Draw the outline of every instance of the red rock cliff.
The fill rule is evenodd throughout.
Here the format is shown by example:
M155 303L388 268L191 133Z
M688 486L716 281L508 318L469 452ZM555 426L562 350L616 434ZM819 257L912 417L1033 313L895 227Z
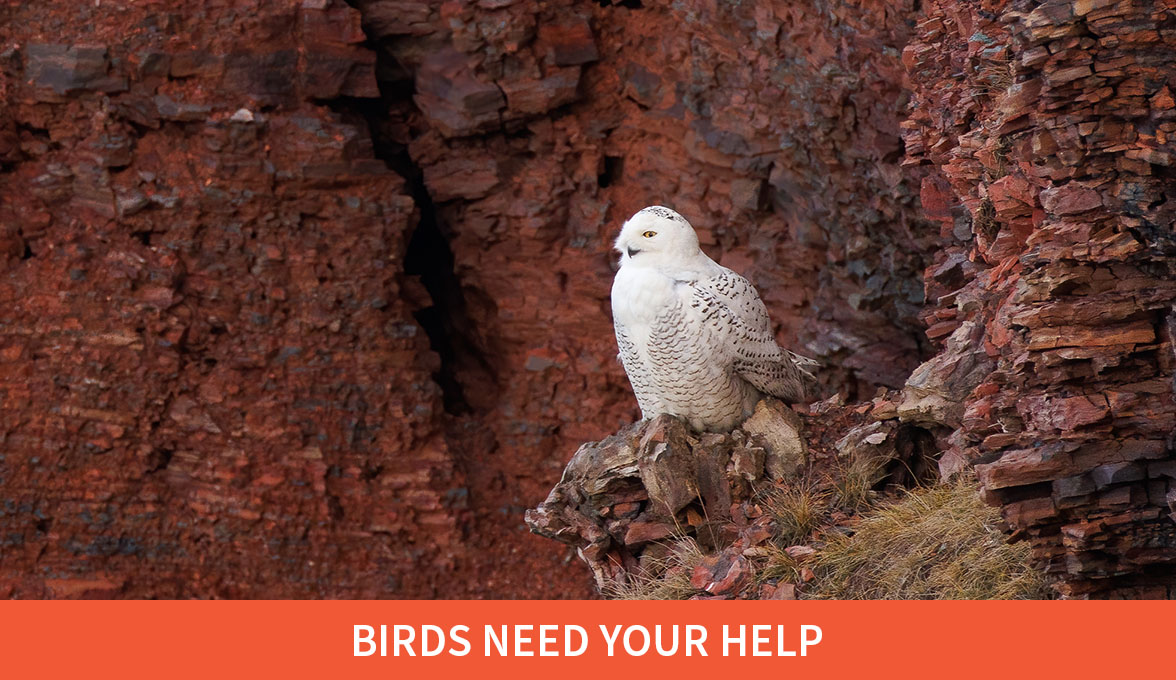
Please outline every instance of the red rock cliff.
M1176 254L1176 108L1176 25L1173 2L935 2L903 55L916 91L910 118L904 125L909 161L932 169L921 185L925 212L938 221L945 245L928 271L928 290L940 317L962 325L945 352L913 376L909 417L952 433L943 464L950 468L974 463L991 501L1002 505L1016 537L1030 539L1038 562L1059 579L1060 592L1073 596L1171 597L1176 579L1176 471L1174 458L1173 344Z
M521 512L544 497L579 442L599 439L638 415L616 357L607 301L613 268L608 245L621 221L647 203L667 203L690 217L713 257L753 278L778 323L781 342L826 361L825 388L857 399L910 382L904 416L937 431L949 466L978 463L992 496L1075 594L1168 584L1171 524L1166 512L1171 422L1170 244L1172 28L1162 5L1042 8L968 3L605 2L512 0L437 3L400 0L221 0L187 8L164 2L7 5L0 27L0 175L6 187L0 211L0 594L23 596L588 596L589 579L564 551L526 533Z
M0 301L0 596L253 597L348 597L430 593L438 571L452 564L460 538L461 478L442 433L442 394L430 377L438 362L412 313L420 286L400 265L419 214L402 178L374 157L368 131L330 108L337 102L378 95L371 54L354 10L328 3L203 3L186 7L159 3L8 3L0 29L3 69Z

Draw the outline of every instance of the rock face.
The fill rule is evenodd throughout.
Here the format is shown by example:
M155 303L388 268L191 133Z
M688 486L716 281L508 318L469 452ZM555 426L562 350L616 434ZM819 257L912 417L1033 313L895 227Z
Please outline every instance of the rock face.
M947 450L940 465L948 472L973 463L992 501L1001 505L1016 537L1031 540L1036 557L1070 597L1166 597L1176 594L1176 483L1172 434L1176 429L1176 405L1173 401L1173 303L1176 298L1176 201L1176 116L1171 93L1176 84L1176 34L1171 25L1172 2L935 2L924 5L927 14L902 57L916 88L911 117L904 125L908 164L929 168L921 192L927 215L938 220L945 246L928 269L929 331L956 329L940 355L913 374L900 415L930 426L938 422Z
M570 451L634 421L638 411L616 359L607 302L613 262L608 246L622 220L649 203L667 203L690 217L715 259L750 276L768 303L782 343L825 360L824 387L858 400L907 384L895 413L938 437L945 472L977 463L991 495L1070 595L1165 594L1171 578L1173 214L1173 39L1169 3L894 0L829 8L780 1L712 2L222 0L179 4L153 0L133 3L6 3L0 23L0 486L0 596L588 596L591 584L553 543L528 535L521 516L554 485Z
M368 130L318 100L376 96L375 55L364 47L358 12L337 2L168 4L162 3L7 4L0 27L0 167L4 188L0 214L0 597L86 596L165 597L364 597L436 594L442 570L459 558L462 477L442 433L442 393L430 377L438 362L412 313L425 293L400 265L420 215L403 179L374 157Z
M833 14L783 3L720 4L476 2L227 0L190 6L157 2L11 5L0 28L0 166L6 189L0 212L3 436L0 592L11 594L206 595L588 595L588 585L551 545L525 531L521 516L557 479L568 451L636 419L636 407L615 356L607 305L613 232L622 219L649 203L666 202L691 215L712 255L754 278L778 321L780 341L829 360L827 387L870 394L878 383L897 386L923 357L917 315L925 240L915 186L901 174L899 51L908 38L911 0ZM560 573L537 587L525 572Z

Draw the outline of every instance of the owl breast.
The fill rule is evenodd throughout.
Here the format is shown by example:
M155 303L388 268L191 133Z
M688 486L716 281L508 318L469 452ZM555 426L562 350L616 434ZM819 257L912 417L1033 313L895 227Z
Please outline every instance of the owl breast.
M615 279L612 294L614 321L623 364L645 418L667 413L685 418L696 430L729 430L749 413L759 396L757 391L736 375L731 357L690 302L693 290L692 284L649 269L622 267Z
M670 278L654 270L634 267L622 267L616 274L611 294L614 322L623 325L633 333L643 329L646 335L660 312L673 303L676 298L675 291L675 282Z

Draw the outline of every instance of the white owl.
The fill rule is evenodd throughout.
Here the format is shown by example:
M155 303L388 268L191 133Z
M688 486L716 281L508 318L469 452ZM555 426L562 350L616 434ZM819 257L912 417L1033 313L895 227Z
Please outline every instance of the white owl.
M808 369L818 363L777 346L767 312L755 288L743 277L711 260L701 249L694 229L680 213L655 205L639 211L624 224L614 247L621 253L620 268L615 277L611 295L614 325L621 358L645 420L664 413L682 417L697 431L728 431L744 420L764 393L793 403L805 398L807 384L816 380Z

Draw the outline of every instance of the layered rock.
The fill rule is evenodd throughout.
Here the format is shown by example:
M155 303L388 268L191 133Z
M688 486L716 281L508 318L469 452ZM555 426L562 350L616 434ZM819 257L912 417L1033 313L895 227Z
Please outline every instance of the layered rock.
M942 355L916 373L909 388L906 417L939 424L948 444L945 472L973 463L992 501L1000 504L1017 537L1032 541L1035 556L1066 596L1172 596L1176 578L1176 527L1172 518L1174 492L1173 303L1176 297L1175 181L1176 119L1171 92L1176 83L1176 33L1171 26L1172 3L1050 2L932 2L903 58L916 89L912 118L904 124L909 163L933 169L922 182L923 204L949 244L928 270L929 328L955 332ZM917 408L930 398L940 410Z
M0 30L2 112L0 116L0 406L0 597L365 597L445 593L444 569L460 556L461 478L441 431L442 394L430 377L438 361L412 314L425 295L400 265L420 214L402 179L374 157L366 125L330 110L323 99L376 96L375 55L364 47L358 13L340 2L214 2L182 8L166 2L8 5Z

